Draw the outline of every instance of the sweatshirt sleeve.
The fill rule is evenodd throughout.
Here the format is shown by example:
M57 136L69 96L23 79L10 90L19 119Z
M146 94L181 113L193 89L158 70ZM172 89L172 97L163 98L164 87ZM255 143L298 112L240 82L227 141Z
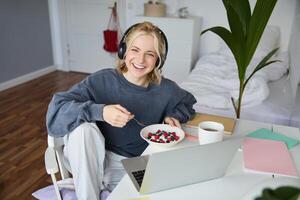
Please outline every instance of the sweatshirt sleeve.
M176 86L173 90L172 94L171 99L166 109L166 113L165 116L168 117L172 117L178 119L181 123L185 123L186 122L195 114L195 109L194 111L193 106L196 102L196 100L194 96L190 93L182 89L178 86L176 84Z
M81 124L85 122L101 121L103 120L102 113L104 104L97 104L95 103L91 85L87 79L73 86L69 91L56 93L53 97L48 107L46 118L46 125L48 130L48 134L57 137L61 137L67 134L73 130Z

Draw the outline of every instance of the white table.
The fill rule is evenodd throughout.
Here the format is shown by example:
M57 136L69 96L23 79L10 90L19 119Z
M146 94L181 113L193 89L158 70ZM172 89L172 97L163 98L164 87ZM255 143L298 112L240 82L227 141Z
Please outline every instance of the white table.
M171 200L194 199L211 199L209 200L218 199L231 200L252 199L261 193L263 188L267 187L272 188L276 188L282 185L300 186L300 179L284 177L272 177L271 175L250 173L244 173L242 161L243 160L241 151L238 150L230 165L224 177L205 182L202 182L172 189L158 192L146 195L139 195L139 194L132 183L127 174L123 178L109 197L108 200L124 200L147 197L151 200ZM235 127L234 134L230 136L225 136L225 140L232 138L243 137L248 133L256 130L260 128L266 128L275 132L279 132L288 136L298 139L300 139L300 133L298 128L283 126L269 124L245 120L238 120ZM290 150L293 160L298 171L300 174L300 145L297 145ZM181 148L194 145L200 145L196 142L192 142L185 139L184 141L174 147L175 148ZM149 147L145 150L144 154L150 154L161 150ZM186 128L186 131L190 134L196 134L198 130Z

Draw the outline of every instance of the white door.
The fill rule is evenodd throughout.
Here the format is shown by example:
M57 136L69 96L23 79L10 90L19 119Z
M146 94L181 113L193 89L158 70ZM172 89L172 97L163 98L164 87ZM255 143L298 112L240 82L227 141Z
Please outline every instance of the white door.
M104 41L103 38L103 30L107 29L107 27L111 11L112 10L108 8L113 6L114 1L110 0L65 0L65 15L64 20L65 28L64 26L65 34L65 48L67 53L63 54L67 57L65 59L70 71L74 71L92 73L104 68L115 68L115 58L116 54L107 53L103 48Z

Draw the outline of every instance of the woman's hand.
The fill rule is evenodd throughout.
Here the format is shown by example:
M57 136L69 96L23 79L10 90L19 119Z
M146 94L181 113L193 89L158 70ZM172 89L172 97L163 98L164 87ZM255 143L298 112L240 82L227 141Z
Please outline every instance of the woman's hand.
M176 119L171 117L165 117L164 121L165 123L170 125L174 127L174 126L180 128L181 128L180 122Z
M120 127L120 128L126 125L128 121L129 121L135 116L132 114L125 108L120 105L116 104L118 105L107 105L103 107L103 120L111 125L116 127Z

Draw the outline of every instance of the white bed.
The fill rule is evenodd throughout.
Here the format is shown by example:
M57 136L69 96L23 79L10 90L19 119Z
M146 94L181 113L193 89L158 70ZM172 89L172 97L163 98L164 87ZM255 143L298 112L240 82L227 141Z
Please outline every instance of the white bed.
M289 49L293 52L281 52L276 57L283 62L276 62L259 72L259 74L255 75L245 90L241 114L241 118L277 124L300 127L300 96L299 91L297 99L295 98L298 82L292 85L291 77L288 73L288 69L294 73L300 73L295 69L299 62L299 58L290 58L290 56L295 56L299 54L299 47ZM231 96L237 98L239 86L235 62L229 49L222 43L219 51L205 55L198 60L194 68L187 79L180 86L191 92L197 99L197 103L194 108L198 112L226 116L235 117L235 113L230 100ZM280 35L279 28L275 27L267 27L253 59L250 68L260 61L263 55L278 46ZM293 71L290 67L294 67Z
M298 90L294 108L291 115L290 124L289 124L290 126L299 127L300 129L300 87L298 87Z
M284 75L281 79L275 82L269 83L270 89L270 95L261 103L257 105L253 106L248 106L242 107L241 118L278 124L286 125L290 125L290 122L293 109L292 105L293 105L290 91L288 87L288 82L287 75ZM194 107L197 112L212 114L217 114L223 116L235 117L233 106L227 109L214 108L206 106L201 105L199 102L201 102L201 98L198 97L198 103ZM293 124L298 121L300 122L300 119L295 119L295 121ZM185 89L189 90L188 88Z

